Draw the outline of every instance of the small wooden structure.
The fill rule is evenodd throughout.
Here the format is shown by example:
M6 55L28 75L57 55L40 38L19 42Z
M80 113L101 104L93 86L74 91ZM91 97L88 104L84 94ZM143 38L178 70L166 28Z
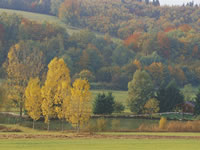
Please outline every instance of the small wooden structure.
M191 101L185 101L182 105L182 111L185 113L194 113L195 103Z

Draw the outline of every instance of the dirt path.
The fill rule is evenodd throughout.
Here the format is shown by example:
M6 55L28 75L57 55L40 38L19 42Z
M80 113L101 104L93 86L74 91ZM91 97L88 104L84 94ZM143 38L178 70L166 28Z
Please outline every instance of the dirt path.
M6 134L0 134L0 139L81 139L79 138L86 139L195 139L200 140L200 136L167 136L149 135L103 135L93 134L95 135L86 134L72 135L62 134L56 135L58 134L53 135L55 134L8 134L4 133Z

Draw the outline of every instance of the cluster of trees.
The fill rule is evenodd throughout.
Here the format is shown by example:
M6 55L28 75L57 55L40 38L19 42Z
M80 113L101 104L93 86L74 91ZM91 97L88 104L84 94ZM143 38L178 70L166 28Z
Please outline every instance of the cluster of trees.
M177 86L174 80L170 82L167 86L162 86L158 88L155 89L156 86L154 84L152 80L150 75L144 70L138 70L134 73L133 78L133 80L129 82L128 87L128 105L131 111L135 113L135 114L148 113L153 114L151 113L162 112L183 111L182 105L183 106L184 104L184 97L180 90ZM199 116L200 113L199 109L200 105L199 100L200 99L199 95L200 95L199 91L196 96L194 100L195 100L195 104L194 113Z
M139 68L146 70L152 78L155 86L159 87L161 83L166 85L170 80L175 79L178 86L183 86L190 83L194 86L198 86L200 75L199 61L200 43L199 45L200 36L199 32L200 28L198 15L200 10L198 6L183 6L171 7L154 5L160 1L145 1L135 0L113 1L107 0L103 1L85 0L87 1L73 0L46 0L36 2L39 4L49 4L52 13L59 16L61 19L74 26L86 27L91 30L106 33L104 38L95 37L95 34L89 31L83 31L69 37L63 29L57 26L46 23L39 24L20 17L15 16L1 15L0 24L0 29L1 33L0 38L1 42L0 47L0 65L5 62L10 47L19 42L28 40L37 41L38 49L40 49L44 58L46 69L50 60L55 56L62 57L68 65L71 71L72 81L83 74L92 82L99 83L90 85L93 88L103 88L127 90L127 84L132 78L132 74ZM121 43L113 42L109 34L123 39ZM163 81L159 83L158 79Z
M138 0L117 0L115 1L109 0L58 0L59 5L57 5L57 12L53 13L66 23L70 25L82 27L86 27L94 31L97 31L103 33L108 33L113 36L119 37L124 39L130 36L133 32L137 31L149 33L162 31L166 28L171 26L176 27L182 24L188 24L196 27L199 31L198 22L198 13L200 10L198 5L190 4L183 6L177 7L160 6L158 0L149 1L149 0L142 1Z
M117 48L115 52L113 51L112 63L116 66L124 66L121 72L116 81L124 80L126 82L119 84L121 85L120 89L127 89L126 85L131 78L126 71L127 67L131 67L130 56L132 61L136 59L140 61L142 67L144 68L157 79L154 75L158 73L164 82L169 82L169 78L174 78L179 86L182 86L187 83L191 83L193 85L199 85L198 81L199 67L197 67L200 47L199 42L200 38L199 29L199 14L200 10L198 6L191 5L172 7L153 5L156 1L149 3L149 1L129 1L127 0L123 1L119 0L117 1L103 0L97 1L89 0L83 1L75 0L65 0L60 6L58 10L58 16L66 23L74 26L78 26L83 28L86 27L93 31L96 31L117 37L123 39L123 45ZM105 80L109 80L109 76L110 75L106 75L108 78ZM105 71L105 67L101 69ZM156 69L160 69L160 72ZM107 72L102 74L108 74Z
M127 90L127 83L132 80L133 73L138 69L145 69L150 75L157 88L162 84L167 85L170 80L175 79L179 87L189 83L195 86L199 84L200 73L199 64L199 53L200 47L199 43L200 37L199 33L196 33L194 29L187 25L183 25L177 28L170 28L164 32L160 32L151 37L151 34L137 32L132 35L123 42L113 42L111 37L107 34L103 37L96 37L96 35L90 31L84 30L71 36L69 36L65 30L59 26L46 23L39 23L31 21L15 15L10 16L4 13L0 17L0 60L1 70L0 74L2 78L7 76L4 69L8 61L7 57L9 52L15 51L13 47L19 47L21 52L16 55L21 55L22 51L28 56L32 55L32 59L38 55L38 59L42 57L41 63L43 67L41 75L45 74L48 63L56 56L63 58L68 65L71 71L72 81L78 77L85 76L89 81L97 84L91 84L92 88L103 88ZM28 59L24 57L18 56L21 59Z
M38 120L43 114L45 121L48 125L48 131L49 129L49 123L52 118L58 118L62 120L66 119L70 123L79 130L81 126L88 122L91 114L91 99L90 86L88 81L84 79L76 79L71 88L71 81L68 67L65 64L63 59L54 58L49 64L45 82L42 84L38 77L34 78L30 78L27 87L24 89L15 88L16 93L15 96L19 96L15 99L19 101L19 103L25 104L25 109L27 110L28 114L33 120L33 128L34 126L34 121ZM18 82L15 86L21 86Z
M171 27L177 27L184 24L187 24L191 26L196 30L199 30L199 19L198 15L200 10L199 6L194 4L193 2L187 3L186 5L173 7L165 6L160 6L159 0L118 0L114 1L110 0L49 0L11 0L7 1L3 0L0 3L0 7L4 8L22 10L41 13L56 15L67 24L84 28L88 28L94 31L97 31L102 33L106 33L120 38L125 39L132 35L132 33L137 31L147 33L157 32L161 32Z

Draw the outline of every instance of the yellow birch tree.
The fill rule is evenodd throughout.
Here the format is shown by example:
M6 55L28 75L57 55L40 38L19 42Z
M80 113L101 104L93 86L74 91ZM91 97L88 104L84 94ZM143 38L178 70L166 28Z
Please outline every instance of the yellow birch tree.
M63 119L64 117L65 106L67 106L68 105L63 105L64 101L70 96L70 84L71 80L70 77L69 70L63 59L59 59L56 57L49 63L48 68L48 70L46 80L44 86L43 86L41 91L43 100L42 105L42 112L45 118L45 123L49 124L48 125L48 129L49 131L49 127L50 119L54 117L58 117L59 119Z
M35 126L35 121L37 121L40 117L41 113L41 109L42 99L41 95L40 82L39 78L31 78L25 91L25 108L28 112L28 114L33 120L33 130Z
M20 41L20 42L11 47L8 53L7 61L4 63L4 67L7 73L7 81L5 86L7 89L8 93L8 99L17 107L19 107L20 111L20 117L22 117L22 113L24 105L25 91L25 89L27 85L30 78L38 76L42 71L44 69L43 60L43 54L33 41L29 41L25 42L26 41Z
M71 90L71 98L68 104L68 108L65 114L67 121L69 121L72 125L72 126L76 127L78 132L80 131L80 127L81 127L86 123L89 121L91 114L91 99L90 86L88 81L87 80L77 79L73 84L73 86Z

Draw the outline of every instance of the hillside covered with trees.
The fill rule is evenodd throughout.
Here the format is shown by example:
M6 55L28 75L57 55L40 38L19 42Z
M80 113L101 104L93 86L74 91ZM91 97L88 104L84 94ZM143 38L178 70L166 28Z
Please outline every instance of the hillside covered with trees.
M68 66L72 83L78 78L87 79L90 83L92 89L101 89L124 90L136 90L131 86L137 84L135 78L140 78L139 72L148 80L150 95L141 99L146 100L141 103L142 108L148 100L152 98L156 98L161 101L163 93L173 91L175 91L175 95L180 92L172 89L175 87L168 84L172 82L176 83L176 88L181 88L188 84L195 86L199 86L200 82L200 21L200 7L191 3L181 6L176 6L172 7L160 5L158 0L149 1L149 0L83 0L31 0L27 1L23 0L12 0L8 1L0 1L1 8L14 9L42 13L58 16L67 25L84 29L70 36L65 29L55 24L36 22L17 15L9 15L5 13L0 13L0 77L6 81L5 86L10 93L12 99L15 101L16 92L9 89L12 85L20 85L21 89L17 96L23 95L25 88L32 77L38 77L44 86L48 69L48 65L54 57L62 58ZM137 113L143 112L134 104L138 99L132 98L130 93L129 101L133 108L138 108ZM121 39L121 42L113 41L112 36ZM103 38L95 35L96 32L104 34ZM142 86L146 86L142 79ZM173 105L180 104L181 100ZM145 96L142 92L137 94ZM21 105L17 101L15 105ZM161 108L163 104L159 103ZM169 106L169 110L173 109ZM183 99L180 94L180 99Z

